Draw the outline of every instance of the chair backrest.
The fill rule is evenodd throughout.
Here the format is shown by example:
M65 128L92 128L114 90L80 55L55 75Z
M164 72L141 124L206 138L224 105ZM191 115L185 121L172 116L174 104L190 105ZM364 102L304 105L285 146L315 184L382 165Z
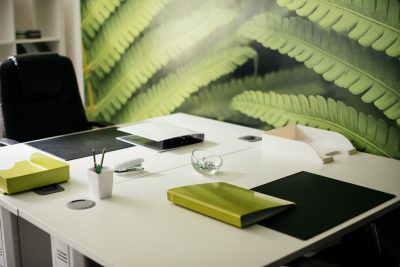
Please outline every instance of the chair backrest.
M5 137L22 142L90 129L79 93L78 87L74 70L72 63L67 57L61 56L55 53L37 53L33 54L26 54L14 56L2 62L0 66L0 107L3 118L4 136Z

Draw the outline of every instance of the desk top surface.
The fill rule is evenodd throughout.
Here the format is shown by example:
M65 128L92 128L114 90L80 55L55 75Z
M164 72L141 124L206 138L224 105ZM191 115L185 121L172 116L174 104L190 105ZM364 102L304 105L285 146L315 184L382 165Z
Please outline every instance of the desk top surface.
M248 148L257 146L260 144L244 141L237 138L246 135L252 135L261 136L262 131L242 126L226 123L181 113L179 113L153 119L177 124L193 130L205 133L205 140L201 143L172 150L168 152L158 153L145 148L136 146L106 153L105 158L104 165L109 166L113 166L127 160L137 157L142 157L144 161L143 165L146 171L130 175L114 175L114 183L131 180L135 178L146 176L167 170L190 164L190 153L195 148L205 148L210 149L222 155ZM66 190L58 194L48 195L46 201L52 200L64 195L75 194L82 191L88 191L86 177L86 170L94 164L91 156L70 161L70 181L62 185ZM40 150L24 144L17 144L19 145L7 146L0 148L1 168L9 168L11 163L16 161L28 159L32 153ZM28 202L41 203L42 199L32 192L9 196L0 196L0 204L15 214L17 214L17 210Z
M111 165L132 154L142 156L145 160L146 173L128 177L116 177L113 192L114 197L96 202L96 206L86 210L71 210L66 207L67 202L75 199L90 198L86 183L86 169L91 163L91 159L87 158L71 161L71 181L63 185L66 191L44 197L38 196L31 192L10 196L0 196L2 202L18 209L19 215L103 265L108 266L152 266L157 265L174 266L259 266L271 264L278 265L295 258L378 216L383 211L399 205L400 201L400 165L399 161L358 152L353 156L341 155L335 156L335 162L323 164L302 159L295 160L276 155L261 146L261 142L249 143L236 138L248 134L261 135L259 130L218 122L182 114L176 114L165 118L188 128L201 129L206 133L206 142L172 152L158 153L137 147L111 152L107 160ZM190 184L223 181L247 188L251 188L299 171L307 171L363 186L394 194L395 198L352 219L308 240L303 241L258 225L242 229L237 228L171 204L167 199L166 193L169 188ZM219 173L213 177L205 177L195 171L190 164L190 152L194 147L205 146L213 144L212 149L223 155L224 163Z

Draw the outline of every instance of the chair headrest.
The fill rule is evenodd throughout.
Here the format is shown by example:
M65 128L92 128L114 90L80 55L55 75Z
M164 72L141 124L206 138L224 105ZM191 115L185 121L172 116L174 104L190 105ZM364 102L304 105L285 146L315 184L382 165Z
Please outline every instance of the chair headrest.
M14 56L9 58L16 67L20 81L24 98L28 100L35 100L54 97L60 94L62 90L62 83L63 73L62 69L61 58L57 53L37 53L35 54L26 54Z

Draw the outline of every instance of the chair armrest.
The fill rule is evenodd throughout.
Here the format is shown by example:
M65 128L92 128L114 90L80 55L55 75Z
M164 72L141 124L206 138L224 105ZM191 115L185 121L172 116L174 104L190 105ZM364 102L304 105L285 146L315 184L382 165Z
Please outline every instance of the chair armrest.
M6 138L0 138L0 146L5 146L9 145L18 144L19 142L15 140Z

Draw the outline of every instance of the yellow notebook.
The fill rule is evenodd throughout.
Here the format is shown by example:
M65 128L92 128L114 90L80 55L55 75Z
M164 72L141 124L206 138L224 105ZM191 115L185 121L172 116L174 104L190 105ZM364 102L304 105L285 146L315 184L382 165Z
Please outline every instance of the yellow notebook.
M295 205L294 202L289 201L263 194L247 189L223 182L216 183L197 184L169 189L167 193L168 200L176 204L203 214L233 225L242 228L252 225L286 209Z

